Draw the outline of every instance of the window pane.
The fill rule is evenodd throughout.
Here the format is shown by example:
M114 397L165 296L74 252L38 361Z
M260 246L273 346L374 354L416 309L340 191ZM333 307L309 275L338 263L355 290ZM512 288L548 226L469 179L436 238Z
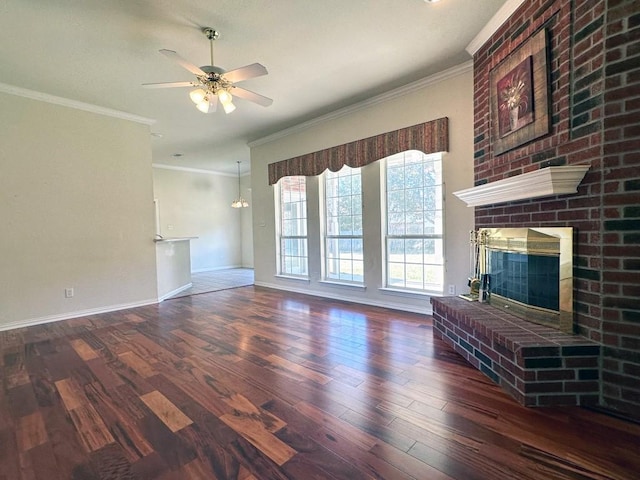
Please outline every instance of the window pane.
M289 236L294 235L294 229L295 231L294 222L296 221L288 220L284 220L282 223L282 228L284 237L285 236Z
M406 268L407 287L417 289L424 289L424 266L420 264L417 265L407 265Z
M352 217L348 216L343 216L345 217L340 217L339 224L339 235L352 235L353 225Z
M411 212L421 212L423 209L423 200L424 190L422 189L413 188L405 190L405 203L403 206L404 211Z
M388 234L396 236L405 234L405 213L388 213Z
M364 235L363 234L362 221L362 217L363 216L359 215L358 216L354 216L353 223L353 235L360 236Z
M405 267L404 263L400 263L390 262L388 265L388 285L394 287L405 287Z
M326 192L327 198L331 198L337 196L337 191L338 179L336 178L328 178L326 184Z
M406 214L406 233L409 235L421 235L424 233L423 220L423 212L410 212Z
M352 239L352 244L353 254L354 258L358 258L362 261L363 249L363 240L360 238L356 239Z
M338 183L339 185L338 191L338 195L341 197L350 196L352 192L351 185L351 181L350 177L339 177Z
M443 214L442 210L435 210L431 211L426 211L424 214L424 234L435 234L442 235L443 231Z
M415 163L417 164L407 164L405 171L405 188L422 188L424 184L423 172L424 168L422 164Z
M405 257L407 263L417 263L421 264L423 259L423 240L418 240L413 239L405 241Z
M425 210L429 210L442 209L442 190L440 186L436 186L428 190L428 193L424 196L425 202L425 207L424 205Z
M401 190L404 188L404 170L399 166L394 167L389 165L387 172L387 177L388 191Z
M362 192L361 183L361 175L359 174L357 175L353 175L352 178L352 190L355 195L356 193L358 197L361 198L361 190Z
M352 214L351 204L351 200L350 196L341 196L337 198L338 206L338 215L344 217Z
M405 239L391 239L388 243L388 253L391 261L399 261L404 262L405 248Z
M396 191L391 191L388 193L387 204L387 210L390 212L405 212L405 194L404 190L398 190Z

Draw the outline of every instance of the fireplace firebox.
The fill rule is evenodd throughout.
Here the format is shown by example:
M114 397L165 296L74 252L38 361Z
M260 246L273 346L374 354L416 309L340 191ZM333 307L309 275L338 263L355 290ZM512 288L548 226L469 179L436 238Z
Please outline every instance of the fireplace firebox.
M530 228L483 228L478 231L479 259L479 268L481 276L486 284L486 301L492 305L531 322L554 327L566 333L573 333L573 229L569 227L532 227Z

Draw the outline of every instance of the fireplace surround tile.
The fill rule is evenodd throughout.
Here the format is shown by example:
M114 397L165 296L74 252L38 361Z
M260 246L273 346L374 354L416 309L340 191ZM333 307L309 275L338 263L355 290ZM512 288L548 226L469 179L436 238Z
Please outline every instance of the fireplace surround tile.
M434 329L434 335L447 343L475 367L500 386L520 404L533 407L564 405L592 405L598 402L600 377L599 362L601 350L599 344L580 336L564 333L547 326L534 324L486 304L472 302L456 297L432 298Z

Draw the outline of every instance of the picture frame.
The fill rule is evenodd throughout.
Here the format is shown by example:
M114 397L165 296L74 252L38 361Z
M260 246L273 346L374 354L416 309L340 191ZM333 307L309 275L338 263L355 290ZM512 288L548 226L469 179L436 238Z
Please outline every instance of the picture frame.
M491 136L494 155L499 155L520 146L548 133L550 128L549 77L547 54L547 32L544 28L531 37L490 72L489 83L490 118Z

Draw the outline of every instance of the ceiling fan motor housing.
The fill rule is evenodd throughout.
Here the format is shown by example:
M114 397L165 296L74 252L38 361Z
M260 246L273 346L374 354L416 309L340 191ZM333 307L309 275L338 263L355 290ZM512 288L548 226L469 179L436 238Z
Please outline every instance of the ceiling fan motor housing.
M209 66L200 66L201 70L208 74L210 78L211 77L215 75L219 76L227 72L226 71L226 70L220 67L211 65L207 65Z

